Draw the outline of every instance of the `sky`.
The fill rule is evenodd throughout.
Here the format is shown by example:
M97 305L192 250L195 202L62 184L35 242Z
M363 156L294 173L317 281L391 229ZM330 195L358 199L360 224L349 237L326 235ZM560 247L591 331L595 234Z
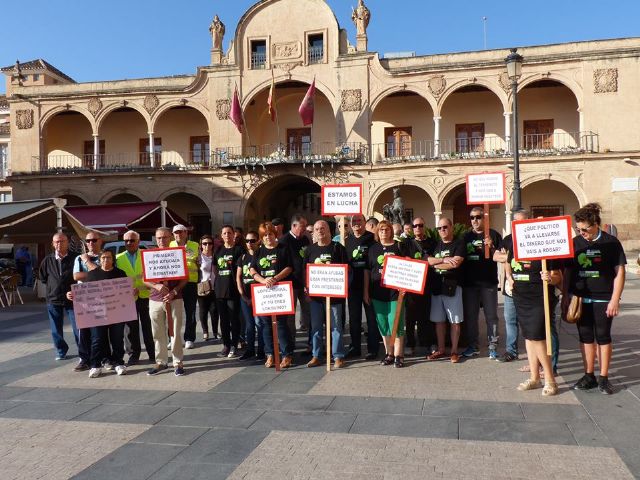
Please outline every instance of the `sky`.
M30 0L26 2L4 1L1 7L3 41L0 50L0 66L13 65L17 58L21 61L43 58L79 82L194 74L198 66L209 65L211 40L208 28L214 13L226 24L225 51L234 33L238 20L256 0ZM484 48L483 24L486 24L486 46L490 49L611 38L640 37L640 0L538 0L534 1L477 0L439 1L425 0L364 0L373 15L368 30L369 50L380 52L414 52L418 55L479 50ZM356 5L358 0L326 0L335 13L341 27L347 29L351 43L355 45L355 28L350 19L352 5ZM0 84L0 93L4 92L4 80Z

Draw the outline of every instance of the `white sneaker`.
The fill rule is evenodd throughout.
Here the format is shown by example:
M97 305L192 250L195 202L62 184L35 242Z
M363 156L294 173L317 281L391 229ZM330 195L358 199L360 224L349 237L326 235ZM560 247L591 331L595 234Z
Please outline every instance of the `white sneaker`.
M229 353L227 357L229 358L233 358L236 357L237 353L236 347L231 347Z
M120 376L122 375L126 375L127 371L126 367L123 365L119 365L115 367L116 374Z
M168 341L167 348L170 350L171 349L172 337L171 338L170 336Z
M90 377L88 378L98 378L101 374L101 368L91 368L88 376Z
M191 341L186 341L185 345L185 349L193 349L194 347L194 343Z

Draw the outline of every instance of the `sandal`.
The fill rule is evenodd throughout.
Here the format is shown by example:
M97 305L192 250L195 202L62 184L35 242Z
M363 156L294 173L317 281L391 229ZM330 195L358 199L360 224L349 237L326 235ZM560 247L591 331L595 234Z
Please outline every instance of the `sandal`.
M553 382L550 382L545 384L543 389L542 392L542 396L553 396L558 394L558 387L557 383Z
M539 379L537 380L529 379L519 384L517 388L520 391L526 391L536 389L541 387L541 383Z
M381 360L380 365L387 366L388 366L394 363L394 356L389 354L386 354L384 358Z
M446 358L446 354L444 351L440 351L438 350L428 355L427 355L426 359L432 361L444 358L445 356Z
M398 356L396 356L394 360L394 367L397 368L403 368L404 366L404 357Z

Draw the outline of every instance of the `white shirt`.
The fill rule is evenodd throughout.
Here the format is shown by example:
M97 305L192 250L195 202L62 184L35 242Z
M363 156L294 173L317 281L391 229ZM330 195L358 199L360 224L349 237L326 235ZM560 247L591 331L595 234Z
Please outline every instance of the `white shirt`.
M209 257L201 253L200 258L200 265L201 281L205 281L210 280L212 284L214 283L216 274L216 270L213 265L213 256Z

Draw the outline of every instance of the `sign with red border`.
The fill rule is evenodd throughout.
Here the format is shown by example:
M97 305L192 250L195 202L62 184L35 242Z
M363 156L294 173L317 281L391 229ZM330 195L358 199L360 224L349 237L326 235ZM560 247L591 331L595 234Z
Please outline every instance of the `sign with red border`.
M344 264L307 264L307 290L309 296L314 297L348 298L348 265Z
M512 226L514 257L516 261L527 261L549 259L573 258L574 254L572 232L571 227L572 221L570 216L559 216L540 219L532 219L513 221Z
M328 184L321 187L322 206L321 211L321 216L340 215L353 215L362 213L362 184Z
M384 259L381 283L382 287L398 290L419 294L423 294L427 278L428 262L421 260L411 259L393 255L387 255Z
M291 281L277 283L270 288L265 285L258 283L251 284L251 292L253 316L294 315L295 311L294 295Z
M505 175L503 172L492 172L494 173L470 174L466 174L466 196L468 205L503 204L506 202Z
M188 279L188 274L186 252L185 247L172 247L168 248L142 249L141 254L143 273L143 280L149 282L158 281L179 280Z

